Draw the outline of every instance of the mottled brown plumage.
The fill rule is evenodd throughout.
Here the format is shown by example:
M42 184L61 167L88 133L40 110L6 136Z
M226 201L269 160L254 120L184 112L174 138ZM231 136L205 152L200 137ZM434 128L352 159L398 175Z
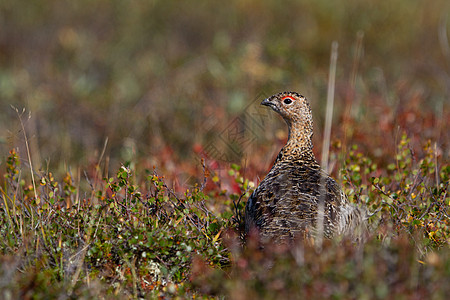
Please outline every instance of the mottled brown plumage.
M281 115L288 125L289 135L287 143L280 151L272 168L253 193L247 203L245 211L245 233L257 228L262 240L287 241L308 236L317 230L317 220L321 218L323 222L323 233L327 238L336 235L348 235L360 238L360 234L355 233L365 222L366 215L365 211L351 205L337 183L322 170L316 160L312 150L313 121L310 107L305 97L295 92L284 92L272 96L262 101L262 105L268 106ZM323 202L323 215L319 217L318 210L320 200Z

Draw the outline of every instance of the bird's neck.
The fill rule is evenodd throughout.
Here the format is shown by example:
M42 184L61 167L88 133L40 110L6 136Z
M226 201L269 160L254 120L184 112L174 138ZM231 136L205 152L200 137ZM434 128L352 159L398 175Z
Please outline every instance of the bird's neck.
M312 150L313 146L312 141L312 124L309 123L305 124L299 122L292 124L289 122L287 122L289 129L289 133L288 140L285 146L281 149L280 154L277 161L282 160L301 160L315 162L315 157Z

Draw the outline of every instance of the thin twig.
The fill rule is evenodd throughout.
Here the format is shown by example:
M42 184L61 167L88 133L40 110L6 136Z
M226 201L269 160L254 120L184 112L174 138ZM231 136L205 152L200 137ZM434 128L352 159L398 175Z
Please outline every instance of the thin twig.
M330 65L327 98L326 117L325 122L322 152L322 169L326 172L321 175L320 190L320 194L318 206L317 231L317 237L316 244L319 249L321 249L324 230L324 221L325 199L327 192L326 181L328 170L328 162L331 132L331 127L333 110L334 100L335 80L337 59L338 55L338 42L334 41L331 48Z
M203 181L200 188L200 191L204 191L202 190L206 187L207 179L206 173L207 169L206 171L205 159L203 158L201 158L201 162L203 171Z
M37 203L39 203L38 197L37 194L35 181L34 174L33 166L31 156L29 147L28 140L25 129L22 119L22 116L25 111L25 107L22 111L23 112L19 114L19 113L18 109L11 105L11 107L15 110L20 122L24 137L27 154L30 167L31 176L34 192L35 198ZM29 117L30 119L30 114Z
M434 151L435 167L435 173L436 187L437 191L439 188L439 175L438 168L437 151L437 144L435 141L434 146Z
M161 181L163 185L163 186L169 193L171 195L177 200L178 205L175 204L169 197L169 201L173 206L174 208L179 210L180 211L184 211L182 210L186 209L186 205L183 203L181 201L178 197L173 191L173 190L168 187L164 181ZM195 228L197 228L198 231L205 234L206 235L196 223L190 215L186 214L185 215L187 218ZM153 171L153 172L155 176L159 177L156 172L156 170ZM181 206L181 210L180 208Z
M248 193L249 189L249 187L247 187L246 191L241 194L237 201L233 200L233 207L234 215L232 219L233 223L236 224L239 230L239 232L242 238L245 236L243 236L244 232L241 229L244 224L244 220L243 219L241 209L240 211L239 206L241 202L243 196Z
M394 199L388 194L380 188L378 184L374 184L373 186L380 192L384 195L390 199L394 202L395 202L395 199ZM394 206L384 201L383 204L385 204L394 209L397 215L398 211L397 207Z
M108 137L106 137L102 151L99 157L97 165L98 164L99 166L101 162L106 151L107 146L108 142Z
M326 117L325 121L323 142L322 153L322 169L328 173L328 162L331 133L332 119L334 103L335 80L336 74L336 68L338 53L338 44L335 40L332 44L332 50L331 50L329 78L327 96Z

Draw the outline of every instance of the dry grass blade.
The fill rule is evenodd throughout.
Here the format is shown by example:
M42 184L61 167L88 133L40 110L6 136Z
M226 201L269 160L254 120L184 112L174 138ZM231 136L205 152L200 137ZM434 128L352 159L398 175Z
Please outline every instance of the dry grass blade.
M335 79L336 73L336 68L338 53L338 43L334 41L331 48L330 65L328 86L327 99L326 114L324 132L322 152L321 165L322 169L328 174L328 162L331 133L332 118L334 102ZM326 193L326 177L322 175L321 182L321 189L320 193L318 209L317 230L317 235L316 244L319 249L322 244L324 226L323 222L324 218L324 204Z
M11 105L11 106L15 111L20 122L21 127L23 132L25 145L26 146L27 156L30 168L31 177L33 186L36 203L39 204L39 200L36 189L36 185L35 181L33 164L32 162L29 145L24 124L22 119L22 115L26 112L24 107L21 113L19 113L19 110L15 107ZM28 119L32 116L29 114Z

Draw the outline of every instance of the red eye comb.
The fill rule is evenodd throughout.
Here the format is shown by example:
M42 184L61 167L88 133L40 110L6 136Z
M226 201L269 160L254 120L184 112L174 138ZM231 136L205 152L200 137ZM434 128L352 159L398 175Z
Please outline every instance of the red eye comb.
M287 98L292 99L290 100L295 101L295 99L291 96L285 96L280 99L283 100Z

